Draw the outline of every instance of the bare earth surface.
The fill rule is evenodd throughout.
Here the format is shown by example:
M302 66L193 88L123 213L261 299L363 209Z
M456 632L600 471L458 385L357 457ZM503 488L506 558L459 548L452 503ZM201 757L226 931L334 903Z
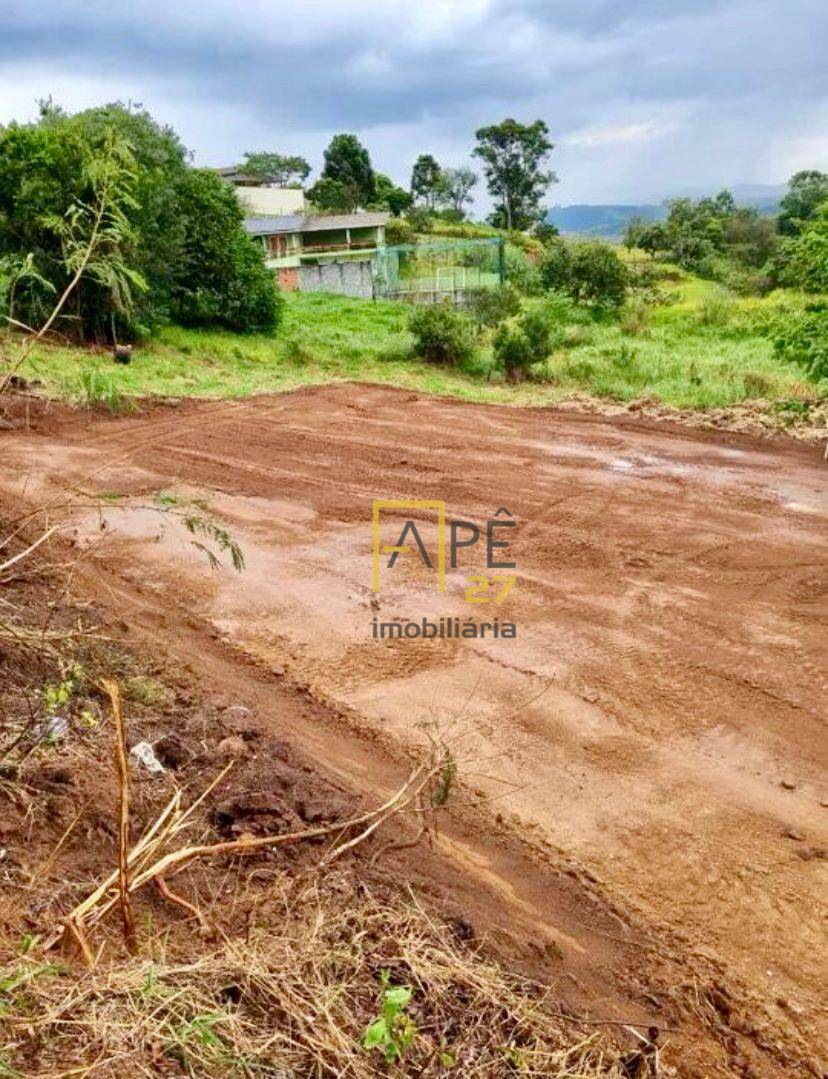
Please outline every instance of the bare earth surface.
M65 418L3 440L1 484L7 493L35 504L53 497L56 517L67 516L114 601L171 649L199 655L218 681L242 685L272 671L304 686L340 718L332 729L311 717L293 721L293 734L325 765L362 789L389 787L384 761L403 757L432 727L453 744L466 800L463 829L446 831L442 852L534 924L540 943L562 950L588 999L600 999L601 971L624 966L624 946L649 934L695 969L711 970L762 1011L763 1064L738 1072L703 1064L697 1074L821 1074L828 1037L828 735L828 471L819 450L790 443L554 412L468 405L382 388L342 384L250 401L190 404L119 420ZM486 572L484 545L463 551L442 592L410 553L382 573L380 595L372 593L372 499L442 499L449 517L484 524L502 506L516 521L509 553L518 581L501 605L467 603L467 577ZM243 548L247 569L209 572L190 535L160 516L153 502L159 491L203 500ZM372 622L442 617L512 620L516 639L374 640ZM421 510L381 516L382 543L396 543L405 517L416 517L433 552L435 516ZM598 931L563 883L567 879L597 897L612 914ZM508 842L524 843L557 884L526 875ZM620 1008L623 993L607 980L604 1004Z

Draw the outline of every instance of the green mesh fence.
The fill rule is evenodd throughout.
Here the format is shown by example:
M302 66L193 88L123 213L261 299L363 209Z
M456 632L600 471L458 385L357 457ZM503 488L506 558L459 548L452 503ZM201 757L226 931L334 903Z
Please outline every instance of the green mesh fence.
M373 258L374 292L375 296L408 300L415 302L438 300L444 298L459 299L466 292L477 288L498 286L505 281L505 264L502 238L493 237L480 239L433 241L416 244L394 245L379 249Z

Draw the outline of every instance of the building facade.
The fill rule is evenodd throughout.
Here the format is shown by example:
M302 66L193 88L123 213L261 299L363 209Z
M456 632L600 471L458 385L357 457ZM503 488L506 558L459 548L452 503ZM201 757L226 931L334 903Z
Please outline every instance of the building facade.
M330 291L346 291L350 294L364 295L365 272L339 274L319 272L301 274L302 267L324 267L327 263L361 262L370 264L373 254L385 245L385 227L390 217L388 213L365 213L345 215L310 215L296 214L248 217L244 223L248 233L263 245L267 265L276 272L280 287L286 290L309 287L305 282L325 280L359 282L359 292L348 289L331 287Z

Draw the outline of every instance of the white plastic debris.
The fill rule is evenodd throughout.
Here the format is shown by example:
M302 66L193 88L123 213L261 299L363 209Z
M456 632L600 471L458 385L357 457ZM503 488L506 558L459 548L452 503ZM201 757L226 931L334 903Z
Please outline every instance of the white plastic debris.
M148 741L143 741L134 745L130 751L130 755L132 756L152 774L163 774L166 770L156 756L153 746Z
M53 715L45 718L39 725L37 731L37 738L38 742L49 741L55 742L65 738L69 732L69 721L65 716L57 715Z

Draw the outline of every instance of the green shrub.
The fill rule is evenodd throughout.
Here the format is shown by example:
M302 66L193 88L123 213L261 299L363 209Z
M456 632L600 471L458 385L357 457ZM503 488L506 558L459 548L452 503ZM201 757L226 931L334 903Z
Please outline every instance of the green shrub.
M386 243L390 245L410 244L416 241L416 233L411 221L403 218L391 218L385 227L385 235Z
M415 338L416 354L428 362L455 365L470 358L474 352L475 342L473 325L469 319L446 302L438 305L425 305L415 308L409 319L409 328Z
M550 352L550 329L549 322L543 311L536 309L501 324L496 332L493 342L494 359L505 371L508 378L515 381L522 377L530 366L544 360Z
M539 271L540 278L543 288L563 294L569 292L571 260L569 245L562 239L557 237L552 239L547 243L545 252L540 262Z
M543 287L536 264L526 251L509 241L505 245L504 254L507 279L522 292L529 295L537 294Z
M795 238L786 241L779 251L777 275L782 283L811 292L828 292L828 203L826 203L810 224L808 228Z
M413 206L406 212L405 219L415 233L430 233L432 229L432 220L431 216L426 209L417 206Z
M492 327L519 313L521 306L520 296L514 285L508 283L500 287L482 287L470 291L469 313L480 326Z
M816 381L828 378L828 304L817 304L809 307L795 316L789 315L782 323L774 341L774 349L776 354L786 360L796 363L804 368L810 378Z
M429 231L434 235L461 239L492 238L502 234L501 231L491 226L469 221L451 222L440 216L429 217L430 225Z
M181 183L180 204L189 222L184 248L178 263L178 279L173 291L172 316L184 326L220 325L238 332L266 332L274 330L281 321L284 299L277 289L273 275L265 266L261 250L244 231L242 214L232 187L222 182L211 169L190 169Z
M577 306L572 297L563 292L552 291L543 295L542 306L550 323L565 324L576 322L589 322L589 314Z
M523 314L518 321L528 341L532 354L531 362L539 362L548 356L551 346L550 324L547 312L540 308L536 308Z
M612 245L599 240L569 243L560 239L553 239L547 246L539 268L540 279L544 288L567 293L578 302L591 304L598 307L613 308L623 303L630 282L627 268Z
M55 328L64 333L101 341L133 339L179 316L192 325L217 324L243 332L274 328L281 307L261 249L250 240L233 189L210 171L190 168L185 148L172 130L157 124L145 111L113 103L71 115L45 102L37 122L0 127L0 258L11 256L21 266L29 255L26 276L18 274L14 291L15 317L30 325L41 325L73 275L79 245L91 239L92 212L106 190L106 218L91 258Z
M742 268L734 267L725 276L723 283L730 291L742 296L763 296L774 289L774 282L771 275L763 272Z
M508 378L512 381L517 381L534 361L531 344L522 327L516 323L504 323L498 329L493 342L495 362L504 369Z
M629 283L627 268L613 246L598 240L578 243L572 246L569 289L576 301L590 303L600 307L617 307L623 303Z

